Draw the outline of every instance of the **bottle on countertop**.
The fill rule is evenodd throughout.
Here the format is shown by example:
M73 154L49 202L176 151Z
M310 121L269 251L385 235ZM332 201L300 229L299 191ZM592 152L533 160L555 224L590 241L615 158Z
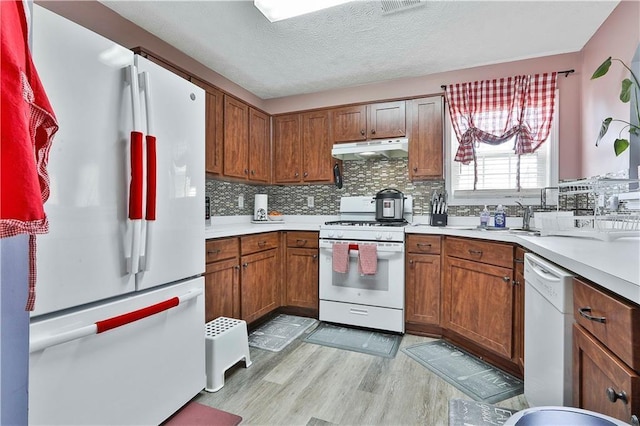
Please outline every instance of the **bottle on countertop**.
M497 206L497 207L494 218L494 226L497 228L505 228L506 222L506 215L504 209L504 208L501 204Z
M480 227L482 228L486 228L489 226L489 222L490 214L488 210L486 204L480 215Z

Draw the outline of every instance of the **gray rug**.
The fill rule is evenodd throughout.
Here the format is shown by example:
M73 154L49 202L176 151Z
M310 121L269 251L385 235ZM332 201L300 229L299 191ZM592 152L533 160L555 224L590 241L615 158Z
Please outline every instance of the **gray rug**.
M435 341L411 346L402 349L406 354L475 400L487 403L494 403L523 393L524 388L522 381L449 343L442 340Z
M449 426L478 426L503 425L509 417L518 411L484 403L459 399L453 399L449 401Z
M278 352L283 349L295 339L301 335L310 327L318 321L316 319L282 314L280 314L253 331L249 335L249 346L258 348L274 352Z
M396 354L403 336L367 330L358 329L325 323L321 322L319 326L303 340L306 342L347 350L378 356L388 358L394 358Z

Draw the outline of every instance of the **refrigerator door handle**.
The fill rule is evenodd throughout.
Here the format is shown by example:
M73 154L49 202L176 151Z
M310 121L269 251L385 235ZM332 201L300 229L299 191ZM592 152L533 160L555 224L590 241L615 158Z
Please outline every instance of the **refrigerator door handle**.
M40 351L50 347L107 331L123 326L181 305L203 294L202 289L193 289L182 295L170 298L158 303L126 313L95 322L94 324L88 325L71 330L55 334L33 339L30 341L29 352L31 353Z
M130 180L128 216L132 227L131 248L131 254L129 259L127 259L127 271L134 275L139 269L140 237L141 233L143 185L143 135L141 131L140 120L140 109L139 88L136 68L130 65L128 69L132 99L133 125L133 130L131 131L130 152L130 170L131 176Z
M146 199L145 232L146 238L144 250L144 257L141 256L141 269L146 271L150 270L153 233L153 223L156 219L157 169L157 142L154 134L153 117L152 108L153 110L151 83L149 74L147 71L140 73L140 84L141 88L144 92L144 96L147 130L146 142L147 162L147 170L146 181L147 185L146 192Z

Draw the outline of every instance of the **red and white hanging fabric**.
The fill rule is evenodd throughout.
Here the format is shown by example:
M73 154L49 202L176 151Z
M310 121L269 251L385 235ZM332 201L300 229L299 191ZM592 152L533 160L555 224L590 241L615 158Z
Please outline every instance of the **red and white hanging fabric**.
M445 91L452 123L459 145L454 161L468 164L475 160L475 143L484 143L496 145L506 142L515 136L514 152L519 155L535 152L548 137L553 119L557 72L527 76L523 75L498 79L454 84L447 86Z
M48 222L43 206L49 195L49 182L47 166L51 141L58 128L56 119L32 60L28 43L28 25L25 10L26 5L21 1L0 1L0 46L1 52L0 71L1 81L0 184L0 239L23 234L29 234L29 290L26 309L33 310L35 299L36 265L35 260L35 234L48 233Z

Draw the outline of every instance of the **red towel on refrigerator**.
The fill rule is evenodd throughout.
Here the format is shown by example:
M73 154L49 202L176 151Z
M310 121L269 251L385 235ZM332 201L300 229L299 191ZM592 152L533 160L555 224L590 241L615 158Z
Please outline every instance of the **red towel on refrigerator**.
M359 255L358 257L359 273L365 275L375 275L377 272L377 244L359 244L358 247Z
M28 26L23 1L0 1L0 46L1 52L0 71L1 83L0 182L0 238L12 237L20 234L30 234L29 243L30 270L29 275L29 292L26 310L33 310L35 298L35 235L48 232L48 223L43 205L49 195L49 180L47 172L48 155L52 138L58 128L56 119L32 60L28 43Z
M347 273L349 265L349 244L341 243L334 243L332 247L332 261L333 271L340 273Z

